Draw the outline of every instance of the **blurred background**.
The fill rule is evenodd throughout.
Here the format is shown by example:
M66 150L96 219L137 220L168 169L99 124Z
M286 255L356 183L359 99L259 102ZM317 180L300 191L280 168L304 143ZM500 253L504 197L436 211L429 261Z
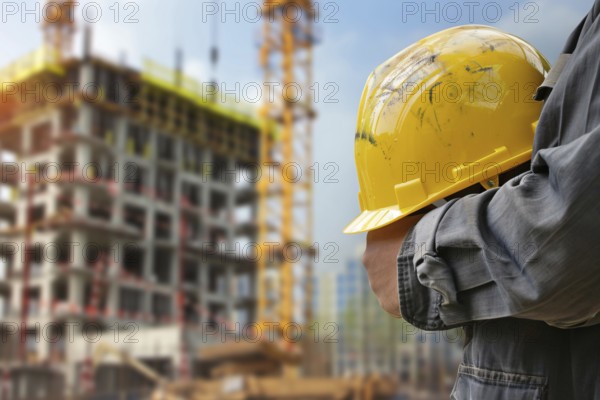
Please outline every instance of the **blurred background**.
M416 40L453 25L488 24L525 38L554 63L569 33L592 6L592 0L438 2L273 0L269 1L29 1L1 1L0 120L0 399L448 399L464 340L463 330L427 333L386 315L371 292L361 261L364 235L345 236L340 232L358 211L353 149L355 114L366 77L375 67Z

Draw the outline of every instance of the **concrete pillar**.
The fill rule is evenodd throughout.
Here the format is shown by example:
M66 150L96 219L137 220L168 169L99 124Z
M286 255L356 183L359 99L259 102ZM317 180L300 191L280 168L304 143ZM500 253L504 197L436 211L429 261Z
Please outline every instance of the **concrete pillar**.
M69 283L68 300L69 303L76 306L80 308L81 311L84 311L85 307L84 300L84 293L85 287L84 282L81 276L77 274L71 274L68 279Z
M89 104L82 103L80 107L76 129L75 134L80 135L87 136L91 136L92 134L94 119L94 115L98 110Z
M87 242L87 236L83 233L79 231L75 231L72 235L72 250L71 259L74 266L80 268L86 268L88 260L86 252L86 248L89 246Z
M224 295L225 296L226 318L228 319L232 319L234 312L234 306L236 298L235 293L233 286L234 282L234 275L233 266L229 264L223 266L225 269L225 276L226 282L225 286L227 291Z
M88 145L80 144L76 147L76 164L75 179L80 179L85 180L91 178L89 168L91 160L91 150ZM89 198L89 190L87 187L79 186L75 186L74 192L74 202L73 206L74 214L78 216L88 216Z
M209 265L204 259L200 265L199 276L200 282L199 287L199 291L200 295L199 304L202 310L208 310L208 305L207 296L201 294L208 293L208 271ZM200 318L201 323L207 323L209 319L207 313L201 313Z
M119 290L118 281L112 281L110 285L108 286L107 290L106 311L108 316L116 316L119 309Z

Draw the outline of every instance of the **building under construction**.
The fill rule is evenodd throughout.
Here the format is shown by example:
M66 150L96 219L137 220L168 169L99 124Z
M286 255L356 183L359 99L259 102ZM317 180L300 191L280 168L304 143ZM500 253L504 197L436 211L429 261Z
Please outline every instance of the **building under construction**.
M171 70L148 61L141 72L91 55L88 37L82 58L67 57L55 46L46 46L2 70L3 101L0 113L0 147L3 157L0 207L1 239L0 295L2 300L2 340L0 344L0 398L61 398L60 393L82 393L88 390L86 379L95 342L104 341L127 346L134 355L171 377L194 374L193 353L204 342L221 339L214 331L237 329L232 323L246 324L256 319L256 249L243 244L257 243L257 215L256 169L259 162L260 124L256 117L207 97L200 84L186 77L176 68ZM108 392L139 383L116 367L95 370L97 389Z
M255 371L257 366L279 376L281 360L297 362L298 347L283 343L281 329L265 338L277 342L274 352L258 349L258 360L246 366L248 353L229 346L214 359L201 357L203 346L263 334L260 327L311 322L312 261L312 122L315 116L310 95L299 101L278 93L274 101L265 103L260 113L220 96L214 86L200 83L182 73L182 54L178 51L173 70L148 60L140 70L95 56L91 50L91 33L87 29L80 58L71 52L76 23L71 18L76 2L64 0L52 3L54 12L43 24L45 46L0 70L2 103L0 107L0 307L0 399L122 397L137 391L137 398L148 398L148 390L167 381L179 382L192 377L214 378L224 371ZM281 0L267 3L259 58L266 82L299 85L306 95L312 83L313 4L304 0ZM286 381L280 388L304 399L311 384ZM304 10L304 18L290 22L283 10L291 4ZM302 168L300 179L284 179L283 169L291 163ZM302 257L287 258L283 252L292 243ZM349 387L325 381L319 386L328 390L339 386L351 396ZM216 65L218 51L214 43L210 56ZM370 385L352 388L373 393ZM308 347L303 358L312 358Z

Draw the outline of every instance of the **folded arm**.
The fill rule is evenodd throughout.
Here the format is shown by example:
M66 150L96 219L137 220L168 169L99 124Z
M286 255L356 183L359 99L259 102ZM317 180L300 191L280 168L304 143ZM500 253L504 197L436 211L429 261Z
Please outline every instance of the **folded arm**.
M497 189L455 200L427 214L408 235L398 258L401 311L406 320L423 329L444 329L478 320L512 316L544 321L558 327L586 326L600 322L600 146L600 124L597 128L566 144L538 151L532 163L532 171L521 175Z

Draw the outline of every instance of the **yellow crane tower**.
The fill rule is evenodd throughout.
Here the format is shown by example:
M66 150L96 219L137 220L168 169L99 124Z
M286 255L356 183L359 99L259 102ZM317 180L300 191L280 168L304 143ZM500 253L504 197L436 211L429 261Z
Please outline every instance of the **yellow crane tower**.
M70 0L63 0L53 1L47 0L45 7L45 11L44 22L42 26L44 37L45 46L57 56L60 60L71 54L72 50L74 37L76 29L75 20L75 12L76 6L80 3Z
M278 322L280 329L298 321L308 323L312 318L312 310L313 226L312 195L313 188L312 145L312 125L315 115L311 93L313 78L312 74L315 12L311 0L266 0L263 4L263 28L260 52L260 63L264 73L264 89L263 94L266 98L261 113L264 122L261 139L261 161L262 175L258 184L259 200L259 242L260 256L258 262L258 322Z

